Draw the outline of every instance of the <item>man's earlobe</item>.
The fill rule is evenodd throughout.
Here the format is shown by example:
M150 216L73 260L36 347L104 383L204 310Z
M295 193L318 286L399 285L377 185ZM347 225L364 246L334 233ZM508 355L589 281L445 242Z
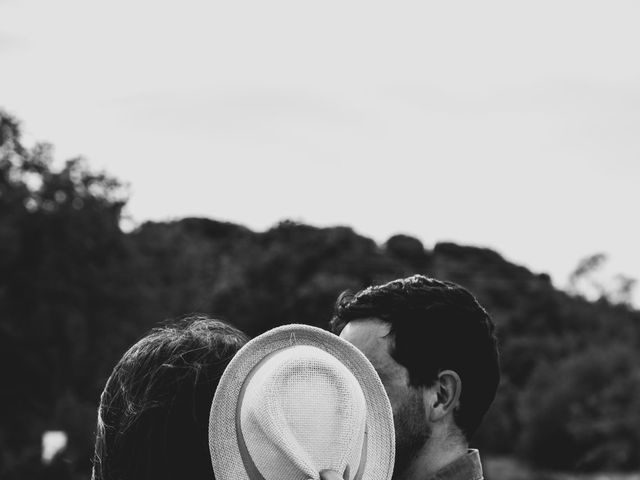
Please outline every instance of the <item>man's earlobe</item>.
M429 415L431 421L438 421L446 416L455 409L459 405L459 401L462 389L462 384L459 376L455 371L449 370L445 370L440 372L435 384L431 389L436 398L432 397L432 403Z

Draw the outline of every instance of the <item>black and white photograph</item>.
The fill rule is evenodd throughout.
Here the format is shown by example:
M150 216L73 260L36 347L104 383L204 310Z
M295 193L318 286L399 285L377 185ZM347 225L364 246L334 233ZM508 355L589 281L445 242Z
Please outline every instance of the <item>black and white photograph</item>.
M633 0L450 1L136 0L0 0L0 480L640 480L640 229L637 218L640 195L640 2Z

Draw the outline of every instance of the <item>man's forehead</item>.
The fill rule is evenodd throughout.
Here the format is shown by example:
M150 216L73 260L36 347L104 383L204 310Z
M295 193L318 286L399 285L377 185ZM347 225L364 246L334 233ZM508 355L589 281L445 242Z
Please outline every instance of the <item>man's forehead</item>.
M345 326L340 335L343 338L349 341L364 351L373 348L379 348L381 344L388 345L388 342L392 340L389 335L391 328L390 324L377 318L365 318L351 321Z
M391 353L394 343L394 337L390 335L391 325L377 318L370 318L366 319L361 319L349 322L342 331L340 336L351 343L364 353L370 361L380 376L383 383L389 389L392 384L406 385L408 381L408 373L404 367L399 364L392 358Z

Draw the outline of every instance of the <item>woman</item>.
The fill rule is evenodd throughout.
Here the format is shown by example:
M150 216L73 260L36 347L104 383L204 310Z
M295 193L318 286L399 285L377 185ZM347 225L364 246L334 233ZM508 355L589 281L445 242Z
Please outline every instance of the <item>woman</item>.
M99 406L93 474L94 480L152 480L184 478L210 480L214 478L209 452L207 428L211 403L218 382L228 363L249 338L244 333L222 322L203 315L191 315L173 325L154 329L129 349L115 367L106 384Z

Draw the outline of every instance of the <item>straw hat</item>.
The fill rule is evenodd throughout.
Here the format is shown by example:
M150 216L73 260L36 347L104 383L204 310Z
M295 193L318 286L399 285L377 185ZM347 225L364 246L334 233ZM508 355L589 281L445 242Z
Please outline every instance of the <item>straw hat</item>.
M209 424L209 443L214 473L217 480L318 480L320 470L331 469L344 476L345 480L390 480L393 470L395 442L392 412L388 398L376 372L364 355L350 343L324 330L304 325L286 325L269 331L255 338L238 351L221 378L212 403Z

